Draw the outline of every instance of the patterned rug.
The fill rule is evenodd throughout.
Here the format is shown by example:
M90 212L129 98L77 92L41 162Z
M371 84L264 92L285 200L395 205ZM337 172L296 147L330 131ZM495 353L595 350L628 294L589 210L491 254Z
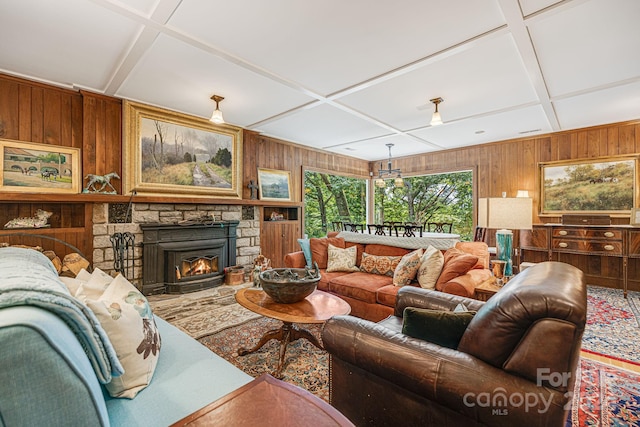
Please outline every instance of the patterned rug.
M640 292L628 292L628 299L624 298L621 290L592 286L588 286L588 310L587 323L583 337L582 349L592 353L602 354L612 358L640 363L640 316L637 309L640 305Z
M257 318L261 316L242 307L237 303L234 296L236 291L244 287L252 286L252 282L233 286L225 285L210 289L184 294L170 294L152 295L147 297L154 313L158 316L177 327L196 339L213 334L227 328L238 325Z

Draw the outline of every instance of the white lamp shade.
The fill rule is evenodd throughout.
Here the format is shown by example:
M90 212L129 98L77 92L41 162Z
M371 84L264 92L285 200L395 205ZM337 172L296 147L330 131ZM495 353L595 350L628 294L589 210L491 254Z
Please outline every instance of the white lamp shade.
M435 126L442 125L443 123L440 113L436 111L436 112L433 113L432 118L430 124L431 126Z
M480 198L478 205L478 226L493 229L506 229L511 230L532 229L532 198L518 197L516 198Z
M221 110L217 109L215 109L210 119L210 121L217 124L221 124L224 123L224 119Z

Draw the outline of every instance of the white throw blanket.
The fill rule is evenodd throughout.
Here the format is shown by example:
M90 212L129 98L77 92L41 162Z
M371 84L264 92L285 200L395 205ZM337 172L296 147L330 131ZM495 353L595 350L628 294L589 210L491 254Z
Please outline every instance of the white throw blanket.
M454 247L461 237L457 234L443 233L423 232L422 237L384 236L365 233L342 231L336 236L343 238L348 242L367 244L379 244L410 249L426 248L430 245L439 250L445 250Z
M40 252L30 249L12 247L0 248L0 308L23 305L36 306L54 313L66 323L77 337L89 359L99 381L104 384L110 382L113 376L121 376L124 370L107 335L94 314L88 307L78 300L72 297L65 285L60 281L58 275L49 259Z

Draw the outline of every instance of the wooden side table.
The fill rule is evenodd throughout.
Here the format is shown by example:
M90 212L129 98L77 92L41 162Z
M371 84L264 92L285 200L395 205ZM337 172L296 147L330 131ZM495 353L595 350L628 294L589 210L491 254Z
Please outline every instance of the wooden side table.
M308 426L319 427L354 426L351 422L337 410L321 399L307 391L295 386L274 378L266 373L258 378L177 422L172 427L188 426L192 427L211 426L266 426L293 427Z
M481 284L475 288L475 299L482 301L486 301L503 288L495 284L495 277L493 276L488 279Z

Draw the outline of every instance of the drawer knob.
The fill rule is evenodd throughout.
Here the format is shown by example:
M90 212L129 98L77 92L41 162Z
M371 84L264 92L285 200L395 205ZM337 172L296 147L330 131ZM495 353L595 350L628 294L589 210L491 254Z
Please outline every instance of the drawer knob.
M614 233L609 231L608 231L604 233L604 236L607 237L614 237Z
M560 242L558 246L562 248L564 248L568 247L568 244L564 242Z
M604 248L605 250L610 251L614 250L614 246L612 245L605 245Z
M568 234L569 233L565 230L560 230L558 234L564 236Z

